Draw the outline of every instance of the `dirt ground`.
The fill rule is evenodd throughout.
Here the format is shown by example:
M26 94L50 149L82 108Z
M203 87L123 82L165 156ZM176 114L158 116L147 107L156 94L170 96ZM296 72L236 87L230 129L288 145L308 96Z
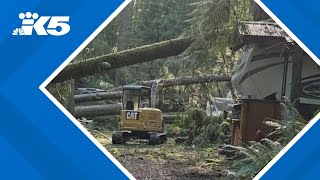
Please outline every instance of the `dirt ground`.
M218 155L218 147L196 148L180 145L181 146L175 144L174 139L170 138L168 140L165 144L152 146L147 144L147 141L141 140L132 140L122 145L115 145L111 144L111 132L105 132L103 133L94 133L94 135L101 144L106 147L106 148L137 180L154 179L160 180L179 179L183 180L196 179L202 180L211 179L233 179L232 173L229 172L226 167L227 163L223 156Z

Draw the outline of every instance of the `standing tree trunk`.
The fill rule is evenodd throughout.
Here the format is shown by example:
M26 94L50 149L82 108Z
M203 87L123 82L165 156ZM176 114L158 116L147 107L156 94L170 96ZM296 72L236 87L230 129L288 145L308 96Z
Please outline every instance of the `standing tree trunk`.
M119 51L123 51L123 50L127 49L128 41L127 42L127 37L129 29L131 13L131 11L133 3L132 2L128 4L126 8L124 8L122 12L120 14L119 34L118 39L118 47Z
M75 109L74 93L75 86L75 82L72 78L72 80L67 81L68 92L67 97L67 107L68 105L67 110L73 115L74 115Z
M218 97L224 97L222 92L219 86L219 84L220 83L216 82L215 83L217 90Z
M131 2L125 7L119 15L120 17L119 27L118 44L118 51L122 51L127 49L128 41L127 39L131 17L131 11L133 3ZM122 70L122 68L118 69L114 69L112 73L114 77L114 86L116 87L121 85L121 83L119 79L120 74Z

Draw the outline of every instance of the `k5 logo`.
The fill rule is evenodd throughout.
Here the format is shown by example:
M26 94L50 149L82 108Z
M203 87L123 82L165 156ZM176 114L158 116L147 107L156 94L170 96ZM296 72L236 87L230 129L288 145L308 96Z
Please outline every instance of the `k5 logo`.
M69 21L69 16L40 16L36 13L32 13L29 12L25 13L20 13L18 17L22 20L22 24L21 28L18 28L14 29L12 35L32 35L33 31L34 29L36 33L38 35L46 35L61 36L66 34L70 31L70 27L68 23ZM46 28L44 27L47 22L49 22Z

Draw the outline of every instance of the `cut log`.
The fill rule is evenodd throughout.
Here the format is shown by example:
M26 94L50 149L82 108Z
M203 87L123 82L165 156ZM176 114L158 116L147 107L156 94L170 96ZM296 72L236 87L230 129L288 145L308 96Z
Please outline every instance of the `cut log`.
M88 118L92 118L101 116L114 115L119 115L122 109L121 104L117 103L117 104L100 105L88 106L76 106L75 109L75 117L78 118L84 117Z
M75 117L78 118L84 117L89 118L93 118L101 116L115 115L119 115L122 109L122 105L119 103L115 104L100 105L86 106L76 106L75 109ZM172 108L174 109L167 109L164 111L161 112L175 112L176 110L176 108ZM183 109L179 110L182 111L182 110Z
M78 78L103 72L109 70L131 65L150 61L154 60L178 55L185 51L192 43L194 40L191 38L179 38L152 44L139 47L132 49L126 50L116 53L101 56L89 59L84 61L72 63L65 67L60 73L53 81L55 83L65 81L65 80ZM107 62L111 66L106 66L103 62Z
M98 101L107 99L111 100L112 99L120 99L122 96L122 92L120 91L117 91L113 92L104 92L88 94L75 95L74 98L75 103L81 103L91 101Z

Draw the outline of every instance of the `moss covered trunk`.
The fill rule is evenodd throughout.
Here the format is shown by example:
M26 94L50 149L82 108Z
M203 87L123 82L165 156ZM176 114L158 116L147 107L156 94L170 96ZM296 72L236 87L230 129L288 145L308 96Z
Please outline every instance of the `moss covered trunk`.
M119 52L101 56L93 58L83 61L72 63L65 67L60 73L52 82L61 82L69 79L73 79L95 74L103 72L109 70L127 66L140 63L146 62L154 60L178 55L185 51L189 47L194 40L190 38L179 38L143 46Z

